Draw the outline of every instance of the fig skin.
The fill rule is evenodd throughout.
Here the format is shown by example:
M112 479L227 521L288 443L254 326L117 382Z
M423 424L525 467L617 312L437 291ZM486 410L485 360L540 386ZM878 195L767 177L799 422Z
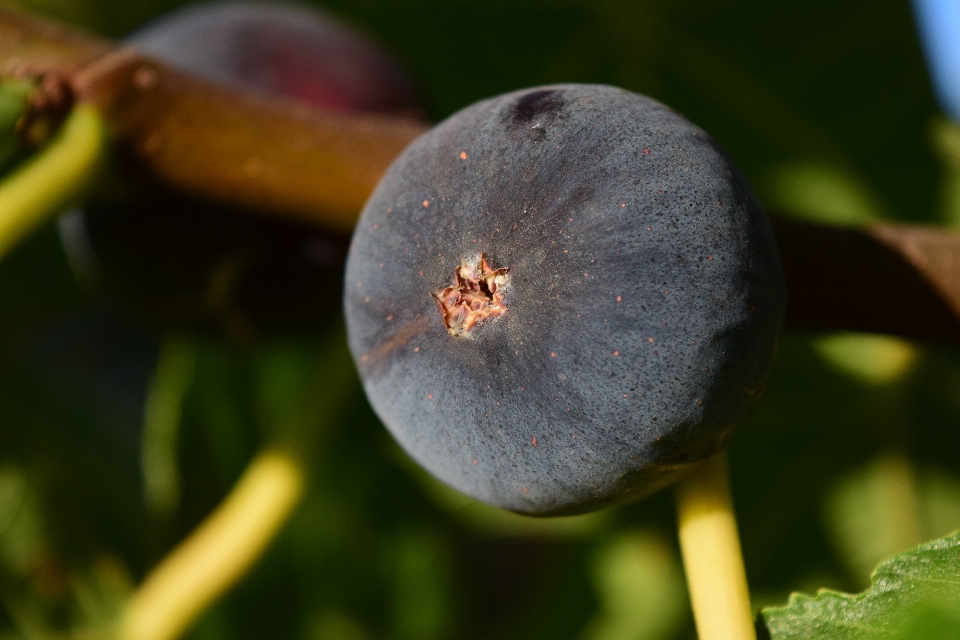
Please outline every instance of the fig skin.
M515 92L468 106L419 138L395 161L363 210L348 256L344 289L349 342L372 406L401 446L434 476L471 497L505 509L533 515L569 515L643 497L675 481L723 447L755 405L769 371L785 303L785 286L769 221L731 160L707 134L654 99L600 85L558 85ZM507 312L481 321L462 337L449 333L432 292L449 287L462 260L474 264L482 252L492 269L509 268L501 291Z

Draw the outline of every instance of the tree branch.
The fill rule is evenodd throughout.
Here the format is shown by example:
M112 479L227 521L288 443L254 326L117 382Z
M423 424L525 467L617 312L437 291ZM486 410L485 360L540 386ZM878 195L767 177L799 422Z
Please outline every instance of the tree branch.
M273 214L292 216L340 231L350 231L365 200L393 158L427 126L421 122L395 117L334 113L214 85L80 31L6 8L0 8L0 74L12 75L64 74L80 100L100 109L117 142L158 180L187 192ZM923 340L960 342L960 234L928 227L885 225L862 229L841 229L776 218L774 225L790 294L786 325L805 330L853 330L889 333Z
M861 229L839 228L774 218L774 226L789 293L786 322L789 327L813 331L850 330L893 334L915 339L943 342L960 342L960 234L931 227L899 225L879 225Z
M91 35L75 27L68 26L5 6L0 6L0 74L7 76L49 73L53 72L69 75L112 49L114 45L108 40Z
M170 68L129 48L120 48L67 27L7 9L0 9L0 72L23 77L55 73L67 77L78 101L92 104L102 114L118 144L156 178L187 193L307 220L338 231L351 231L362 206L391 161L427 126L413 119L363 114L349 114L322 110L297 103L215 85Z

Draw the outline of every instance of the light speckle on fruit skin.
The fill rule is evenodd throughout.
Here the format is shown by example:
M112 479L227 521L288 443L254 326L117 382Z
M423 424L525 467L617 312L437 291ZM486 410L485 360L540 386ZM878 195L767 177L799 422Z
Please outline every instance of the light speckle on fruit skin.
M761 388L769 369L784 304L784 285L768 220L728 158L706 134L663 105L623 90L600 86L560 85L517 92L469 106L414 142L393 165L365 207L347 264L347 281L364 283L362 291L347 287L345 302L350 343L373 407L403 448L438 478L472 497L510 510L537 515L576 513L642 497L668 484L722 447L758 399L743 390ZM446 283L459 261L480 252L511 271L511 287L504 297L510 312L480 325L470 341L448 335L429 291ZM415 326L420 353L383 345L405 344L412 336L394 337L401 328ZM470 149L470 164L449 161L464 149ZM536 427L538 445L517 448ZM540 141L563 134L562 150ZM427 392L444 394L442 402L424 403ZM483 465L464 464L465 451L484 461ZM564 448L544 444L564 440Z

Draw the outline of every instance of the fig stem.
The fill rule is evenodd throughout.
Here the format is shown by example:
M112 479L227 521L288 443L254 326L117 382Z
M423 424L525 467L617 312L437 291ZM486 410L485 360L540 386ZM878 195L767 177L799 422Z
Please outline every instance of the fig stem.
M726 453L721 453L709 460L677 485L675 493L678 513L680 546L699 640L756 640L748 588L730 490L727 457Z
M8 174L0 184L0 259L25 236L49 217L59 212L82 194L98 173L107 147L104 123L96 111L91 106L77 105L47 145Z
M311 453L357 388L357 381L341 327L330 342L321 348L315 373L304 387L292 389L286 384L270 410L281 417L277 424L269 425L268 444L253 459L225 499L192 533L159 562L129 600L119 624L118 640L173 640L181 636L201 612L237 582L256 561L292 514L306 487ZM170 338L163 356L168 360L158 365L157 377L192 377L196 358L195 347ZM273 348L274 366L267 365L266 379L260 382L261 390L289 379L285 375L293 365L281 349ZM174 394L181 398L166 398L168 406L180 402L186 389L177 389ZM160 371L161 366L175 371Z
M180 636L197 615L238 580L262 553L296 506L304 490L306 472L301 461L283 450L267 449L256 456L226 499L189 537L182 542L151 572L128 603L122 622L119 636L121 640L171 640Z

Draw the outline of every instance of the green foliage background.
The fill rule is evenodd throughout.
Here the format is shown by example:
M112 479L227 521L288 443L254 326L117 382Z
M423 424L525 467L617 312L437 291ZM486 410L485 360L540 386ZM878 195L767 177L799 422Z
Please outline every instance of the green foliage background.
M956 171L949 134L933 101L907 0L864 0L773 3L756 0L459 0L331 0L322 6L372 34L404 60L419 80L433 118L439 119L476 100L517 88L558 81L610 83L657 97L706 129L727 149L763 200L779 212L842 225L880 219L950 224L960 219L950 202ZM0 264L0 638L96 637L146 570L223 498L253 453L280 429L319 429L313 389L327 377L356 374L318 370L319 354L340 330L239 345L208 336L154 335L75 283L51 224ZM313 475L304 503L267 555L238 587L201 618L190 639L262 638L407 639L477 638L676 639L694 637L678 556L670 492L609 512L554 521L532 520L490 509L458 497L419 471L395 445L365 403L358 383L311 453ZM879 562L918 543L960 528L960 361L956 349L865 335L784 335L766 397L731 445L732 478L754 605L784 604L793 590L861 590ZM117 37L177 3L167 0L20 0L25 7Z

